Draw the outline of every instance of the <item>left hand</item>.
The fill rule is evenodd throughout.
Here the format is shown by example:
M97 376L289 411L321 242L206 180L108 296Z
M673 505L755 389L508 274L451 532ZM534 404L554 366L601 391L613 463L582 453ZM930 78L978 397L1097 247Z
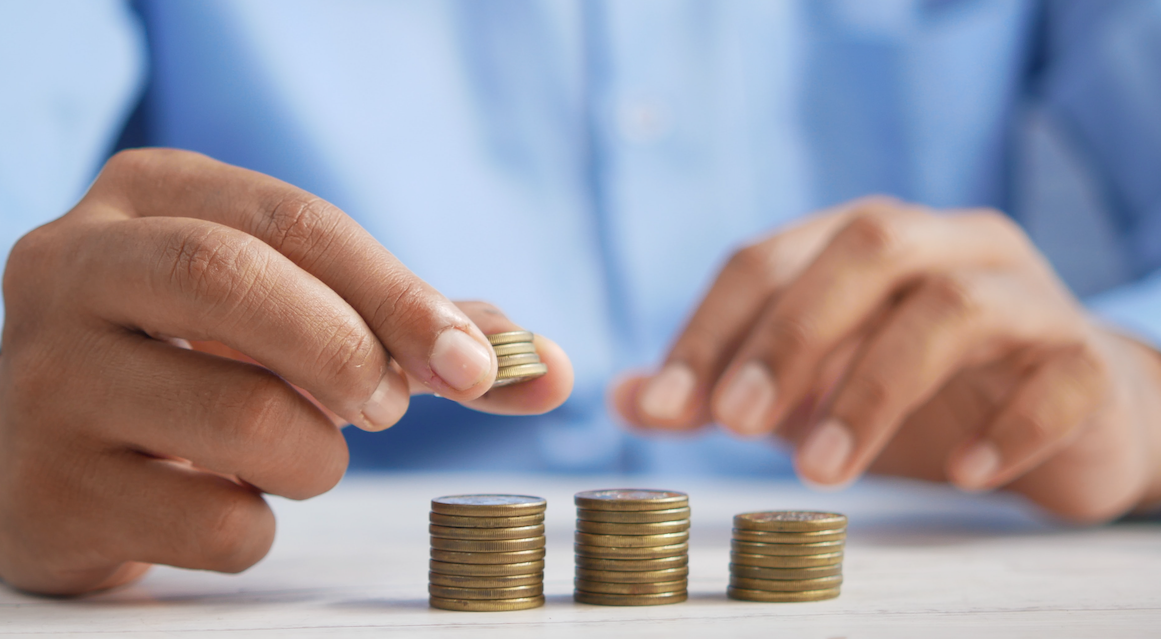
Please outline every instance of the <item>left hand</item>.
M615 387L612 400L619 413L635 426L683 431L716 421L742 436L778 435L796 446L795 463L802 478L825 486L848 483L867 471L949 481L969 491L1008 486L1060 515L1077 520L1104 520L1160 495L1161 442L1154 420L1161 383L1161 358L1147 348L1097 327L1015 223L993 210L941 213L887 199L865 199L831 211L738 251L724 268L655 375L632 375Z

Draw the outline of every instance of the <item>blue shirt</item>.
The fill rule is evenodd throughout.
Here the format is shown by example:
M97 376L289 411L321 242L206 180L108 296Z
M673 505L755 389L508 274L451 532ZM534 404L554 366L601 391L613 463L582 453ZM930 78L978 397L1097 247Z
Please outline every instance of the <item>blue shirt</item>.
M505 309L515 321L554 338L570 353L577 371L576 393L563 409L542 418L479 417L436 400L418 403L403 424L380 436L352 435L353 456L399 466L764 472L786 467L781 452L716 434L690 440L649 440L627 435L611 422L602 403L607 383L619 370L656 362L730 250L815 209L869 193L888 193L936 207L994 206L1020 217L1020 126L1029 108L1048 115L1080 158L1103 209L1111 280L1086 288L1120 285L1095 303L1116 323L1161 340L1161 281L1148 278L1161 264L1161 4L1154 0L799 0L739 1L415 0L409 1L173 0L139 3L137 12L115 1L34 2L0 1L0 237L5 248L29 228L65 212L94 174L144 90L135 125L149 144L188 148L287 180L342 206L417 273L454 299L488 299ZM1065 275L1091 271L1076 261L1095 239L1087 237L1054 256ZM1071 224L1051 217L1049 229Z

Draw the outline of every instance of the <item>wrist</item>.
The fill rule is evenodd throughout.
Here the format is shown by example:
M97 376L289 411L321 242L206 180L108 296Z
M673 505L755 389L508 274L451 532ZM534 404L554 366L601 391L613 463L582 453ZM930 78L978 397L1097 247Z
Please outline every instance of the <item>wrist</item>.
M1103 331L1123 361L1128 372L1118 381L1126 385L1131 408L1128 414L1134 422L1133 427L1138 429L1145 457L1146 479L1139 498L1132 512L1140 514L1161 512L1161 352L1134 338L1115 332Z

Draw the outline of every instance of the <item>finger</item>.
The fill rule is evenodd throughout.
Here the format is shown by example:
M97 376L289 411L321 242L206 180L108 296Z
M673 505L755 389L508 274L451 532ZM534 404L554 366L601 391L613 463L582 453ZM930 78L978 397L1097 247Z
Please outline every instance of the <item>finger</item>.
M1044 349L1080 340L1081 328L1069 312L1056 312L1057 300L1036 295L1034 288L1009 275L963 272L925 278L885 320L879 331L869 337L864 351L858 355L848 375L837 390L827 418L811 431L795 457L800 476L819 484L844 484L863 472L910 413L926 402L958 371L1033 345Z
M490 389L483 397L463 403L469 408L495 414L516 415L543 414L561 405L569 396L573 387L574 375L570 360L562 348L550 339L540 335L534 335L534 344L537 354L548 370L545 375L525 382ZM526 330L513 322L495 306L485 302L472 301L456 303L486 335L511 331ZM413 392L434 392L421 386L420 380L412 380Z
M458 402L481 396L492 384L497 366L484 335L457 307L406 268L372 236L338 208L302 190L265 175L221 163L204 156L183 151L154 149L123 152L112 158L88 196L109 201L136 216L167 216L197 218L231 227L261 240L336 292L354 308L405 371L439 393Z
M713 413L719 421L739 434L752 435L770 432L813 385L820 363L845 339L869 323L893 297L923 273L942 272L966 266L989 267L1011 261L1021 254L1018 232L1007 229L1010 225L991 213L938 217L918 209L883 208L876 205L855 213L818 256L765 310L713 391Z
M186 218L153 218L115 223L83 242L77 266L86 274L84 287L74 293L80 306L106 321L153 335L174 335L193 340L215 340L246 354L294 384L305 389L345 419L371 431L391 426L407 410L407 383L388 366L388 354L360 315L332 290L269 247L240 232L220 225Z
M180 348L139 335L116 335L101 362L102 369L118 371L117 384L94 386L87 401L93 424L104 440L159 457L177 457L191 461L197 467L238 478L268 493L301 500L327 492L340 481L348 464L348 451L342 434L325 415L277 375L264 368ZM88 378L101 379L99 371L91 371Z
M1100 359L1083 346L1055 351L1019 386L1002 409L983 433L958 447L948 459L948 476L953 483L966 490L985 490L1005 484L1035 467L1069 443L1085 421L1099 406L1108 389L1108 376Z
M178 463L127 452L107 461L102 475L109 484L125 490L103 492L94 505L102 513L91 526L87 536L112 559L232 573L248 568L265 556L274 541L275 516L258 492L216 475L200 471Z
M671 348L661 369L642 384L635 384L631 395L626 395L627 389L616 390L618 395L637 403L633 409L622 411L621 415L635 425L682 430L708 423L711 419L708 401L709 391L772 295L787 283L793 280L842 224L852 208L877 199L868 199L826 211L805 222L738 251L725 265Z

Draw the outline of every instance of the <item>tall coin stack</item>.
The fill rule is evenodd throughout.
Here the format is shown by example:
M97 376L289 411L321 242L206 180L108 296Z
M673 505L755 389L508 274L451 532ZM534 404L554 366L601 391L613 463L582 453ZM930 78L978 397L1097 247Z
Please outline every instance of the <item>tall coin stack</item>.
M685 601L687 596L690 511L687 494L671 491L628 489L611 489L577 493L574 498L578 514L575 537L576 571L574 598L577 602L600 605L635 606L667 604Z
M429 578L430 605L436 608L461 611L507 611L534 608L544 605L543 577L545 550L544 519L546 500L534 496L485 494L449 496L432 499L430 516L431 554Z
M540 360L533 342L534 334L528 331L512 331L489 335L488 338L497 356L498 370L493 388L530 380L545 375L548 367Z
M847 518L842 514L804 511L747 512L735 516L729 568L731 575L727 595L734 599L765 602L799 602L829 599L839 596L842 579L842 562L846 533Z

